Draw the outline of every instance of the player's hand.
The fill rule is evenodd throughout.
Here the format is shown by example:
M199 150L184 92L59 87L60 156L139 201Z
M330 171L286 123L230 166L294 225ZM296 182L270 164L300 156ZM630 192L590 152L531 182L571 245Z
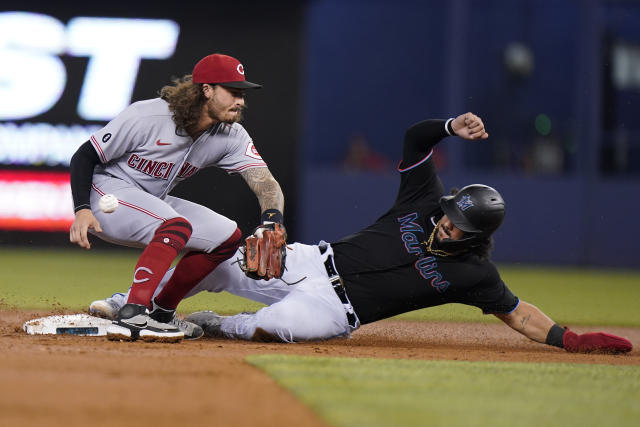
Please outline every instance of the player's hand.
M455 133L460 137L464 139L470 140L487 139L489 135L485 130L484 125L481 118L470 112L468 112L457 117L450 123Z
M90 249L91 245L88 239L88 229L91 228L97 232L102 232L100 224L90 209L82 209L75 213L75 219L70 229L70 242L75 243L86 249Z

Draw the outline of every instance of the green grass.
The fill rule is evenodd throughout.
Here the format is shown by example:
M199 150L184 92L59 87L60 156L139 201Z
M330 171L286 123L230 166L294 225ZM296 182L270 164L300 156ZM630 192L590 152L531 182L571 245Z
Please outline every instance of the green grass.
M119 251L103 251L75 249L51 250L36 250L14 249L9 250L2 248L0 252L1 267L0 272L0 303L7 306L29 309L67 309L85 311L92 300L105 298L116 292L126 292L131 284L133 272L140 252L135 250ZM222 313L232 313L256 310L264 305L223 292L218 294L202 293L181 303L178 310L183 313L213 308Z
M133 271L140 251L86 251L78 248L51 250L29 250L17 248L1 248L0 253L0 301L6 305L36 309L63 308L75 310L84 310L92 300L105 298L115 292L127 290L130 285ZM640 326L640 272L585 269L501 266L500 270L503 279L516 295L540 308L560 324ZM225 293L215 294L203 293L182 302L179 307L180 313L204 309L213 309L224 314L258 309L263 305ZM492 316L483 316L479 309L457 304L450 304L445 306L416 311L399 316L400 319L439 321L498 321Z
M640 413L640 370L635 366L621 366L486 362L391 360L375 359L307 357L278 355L248 356L247 361L266 372L332 425L341 426L525 426L636 426Z

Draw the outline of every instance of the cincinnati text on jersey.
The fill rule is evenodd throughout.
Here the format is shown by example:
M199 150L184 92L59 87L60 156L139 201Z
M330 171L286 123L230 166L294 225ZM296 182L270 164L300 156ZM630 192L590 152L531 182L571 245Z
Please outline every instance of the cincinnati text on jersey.
M149 159L141 157L135 154L131 154L127 161L127 165L132 168L152 177L165 180L169 177L176 163ZM178 173L178 178L186 178L192 176L198 169L197 167L192 165L188 162L185 162Z

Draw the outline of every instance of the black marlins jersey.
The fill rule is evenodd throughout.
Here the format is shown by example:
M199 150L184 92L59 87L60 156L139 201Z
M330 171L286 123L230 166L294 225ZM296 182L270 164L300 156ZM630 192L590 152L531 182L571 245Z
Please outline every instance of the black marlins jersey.
M496 267L490 262L468 253L453 257L436 256L426 251L426 242L442 214L438 201L443 194L443 186L436 172L432 158L432 147L446 135L445 122L441 120L429 120L417 124L410 128L405 139L403 160L398 168L401 174L400 188L394 205L372 225L332 244L337 269L345 284L348 296L362 324L368 323L409 311L449 303L461 303L478 307L486 313L508 313L517 307L518 300L502 281Z

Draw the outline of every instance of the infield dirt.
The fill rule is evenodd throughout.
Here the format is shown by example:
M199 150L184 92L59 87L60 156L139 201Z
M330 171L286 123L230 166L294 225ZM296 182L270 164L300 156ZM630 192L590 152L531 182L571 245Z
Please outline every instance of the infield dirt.
M21 330L23 322L34 318L67 312L20 311L5 308L0 311L0 426L73 426L77 425L110 426L146 425L155 426L322 426L323 421L265 374L243 360L247 355L272 353L342 357L400 358L405 359L582 363L626 365L640 365L640 329L615 327L573 327L574 331L604 330L631 339L635 349L626 355L574 354L532 342L501 324L424 323L389 320L361 327L351 338L299 344L274 344L205 339L174 344L111 342L102 337L44 336L29 336Z

